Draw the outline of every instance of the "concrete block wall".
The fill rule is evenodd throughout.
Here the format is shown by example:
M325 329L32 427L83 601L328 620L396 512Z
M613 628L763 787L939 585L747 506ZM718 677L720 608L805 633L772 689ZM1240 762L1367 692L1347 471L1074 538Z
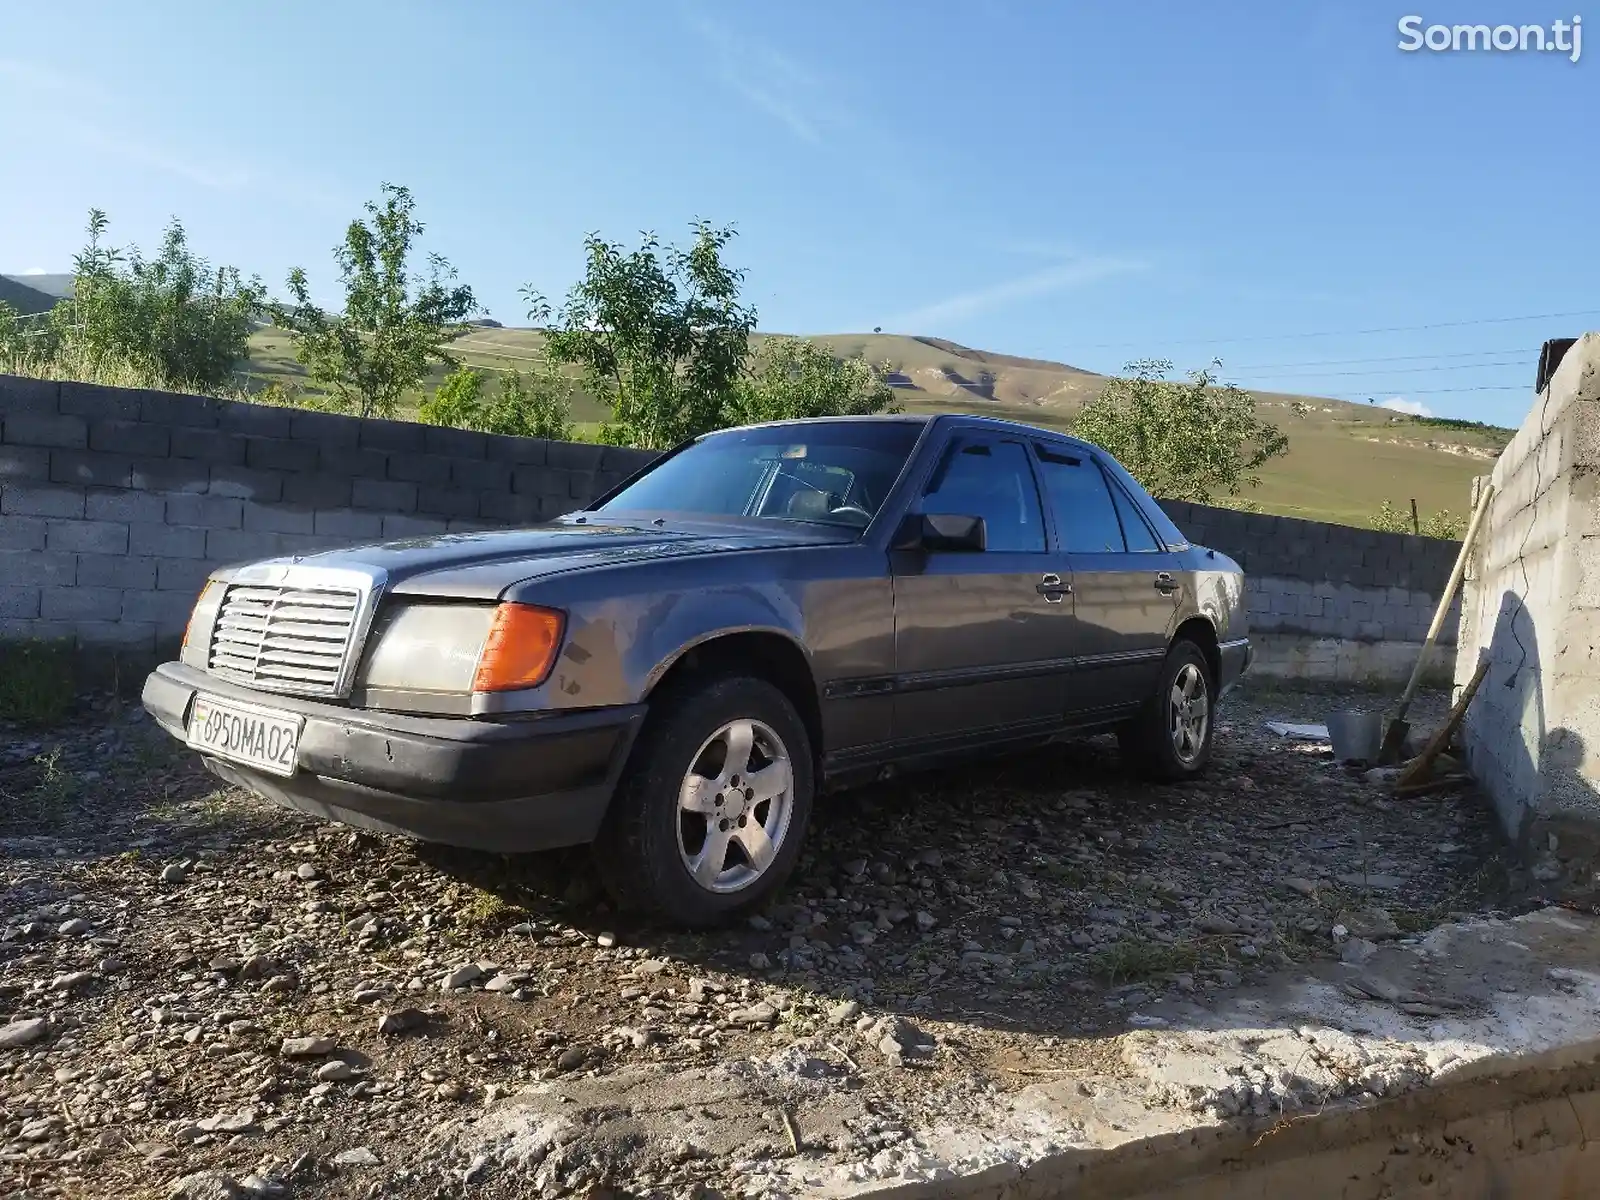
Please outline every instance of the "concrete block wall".
M162 393L0 376L0 640L42 638L149 653L181 633L194 597L211 568L227 563L395 537L526 524L571 510L613 486L655 456L635 449L495 436L404 422L374 420Z
M1252 638L1257 644L1258 658L1253 670L1271 676L1359 683L1392 683L1409 677L1460 548L1457 542L1225 509L1179 501L1162 501L1165 512L1195 542L1222 551L1239 562L1246 572L1246 599ZM1453 670L1457 604L1441 630L1438 647L1430 658L1430 679L1447 682Z
M1567 891L1600 901L1600 573L1600 334L1590 333L1573 346L1488 478L1496 489L1467 572L1458 641L1457 684L1464 685L1484 656L1490 661L1488 672L1466 719L1463 736L1471 769L1493 798L1504 827L1527 848L1537 875Z
M403 422L371 420L171 394L0 377L0 639L55 637L149 653L181 632L191 600L211 568L230 562L419 534L526 524L578 507L651 460L649 451L501 437ZM1457 544L1170 501L1165 509L1193 540L1228 553L1246 569L1249 613L1261 673L1317 679L1388 681L1408 674Z

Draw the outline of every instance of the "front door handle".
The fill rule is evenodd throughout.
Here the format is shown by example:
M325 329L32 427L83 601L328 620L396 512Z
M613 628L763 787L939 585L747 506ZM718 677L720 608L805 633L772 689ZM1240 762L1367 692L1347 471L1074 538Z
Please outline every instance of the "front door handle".
M1154 587L1164 595L1170 595L1179 589L1179 584L1169 572L1161 572L1156 575Z
M1048 573L1043 576L1040 583L1036 587L1036 591L1045 597L1046 601L1050 603L1061 603L1065 596L1072 593L1072 587L1070 583L1064 582L1058 574Z

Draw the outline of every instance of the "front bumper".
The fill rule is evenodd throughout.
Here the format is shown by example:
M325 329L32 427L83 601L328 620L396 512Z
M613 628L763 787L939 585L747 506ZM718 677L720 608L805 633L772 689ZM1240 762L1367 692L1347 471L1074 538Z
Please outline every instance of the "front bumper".
M1238 683L1253 661L1254 655L1253 648L1248 638L1240 638L1221 643L1219 647L1220 677L1219 686L1219 695L1224 695Z
M206 755L207 768L223 779L298 810L349 825L475 849L518 852L582 844L594 840L645 713L644 705L623 706L520 720L452 719L360 710L240 687L179 663L164 663L148 676L142 704L170 734L184 740L190 708L197 691L304 716L295 776L283 778Z

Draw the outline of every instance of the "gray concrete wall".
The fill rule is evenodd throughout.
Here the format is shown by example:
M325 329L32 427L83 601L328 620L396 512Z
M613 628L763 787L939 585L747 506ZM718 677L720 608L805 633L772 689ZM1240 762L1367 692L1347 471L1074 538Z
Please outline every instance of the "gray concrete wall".
M194 597L211 568L225 563L418 534L526 524L574 509L650 461L652 454L639 450L488 435L411 423L357 418L173 394L0 377L0 640L42 638L149 653L181 633Z
M1357 683L1393 683L1409 677L1459 550L1458 542L1223 509L1184 502L1163 501L1163 509L1192 540L1227 553L1244 567L1251 634L1259 652L1254 671L1274 677ZM1447 682L1453 667L1456 619L1448 617L1430 661L1430 679Z
M494 436L403 422L371 420L170 394L0 377L0 639L48 638L150 653L182 631L190 601L210 569L223 563L422 533L525 524L574 509L651 459L645 451ZM1452 543L1170 501L1165 508L1191 538L1235 557L1248 572L1247 599L1262 674L1357 681L1389 681L1407 674L1457 549Z
M1600 682L1600 334L1589 334L1572 348L1489 477L1497 489L1467 573L1458 643L1457 684L1464 684L1484 655L1491 664L1465 722L1464 738L1471 770L1493 797L1504 826L1537 859L1536 874L1565 888L1600 897Z

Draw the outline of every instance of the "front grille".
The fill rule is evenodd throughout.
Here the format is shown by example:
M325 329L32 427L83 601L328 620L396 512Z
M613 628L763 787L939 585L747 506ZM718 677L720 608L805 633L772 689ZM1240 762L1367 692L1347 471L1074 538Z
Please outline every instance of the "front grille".
M219 610L210 647L209 670L221 677L272 691L336 697L363 595L355 589L316 589L255 585L230 585Z

